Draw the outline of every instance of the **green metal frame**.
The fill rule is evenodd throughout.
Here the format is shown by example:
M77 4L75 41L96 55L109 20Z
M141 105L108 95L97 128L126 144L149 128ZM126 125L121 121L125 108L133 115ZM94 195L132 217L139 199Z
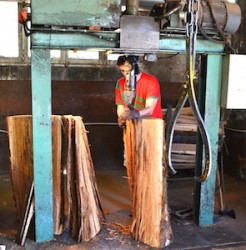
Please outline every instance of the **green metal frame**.
M203 183L195 183L194 188L193 216L195 221L201 226L207 226L213 224L214 220L214 201L216 180L217 160L218 152L217 152L219 136L220 108L222 72L222 60L223 56L219 54L202 56L201 65L201 69L198 101L201 113L204 117L205 125L209 135L212 152L212 167L209 178ZM197 144L195 176L200 176L202 169L201 171L200 165L204 166L203 147L202 141L198 132Z
M51 72L50 51L43 49L33 49L31 52L31 64L32 96L32 114L33 136L33 161L34 171L35 217L36 239L37 242L49 241L53 239L53 198L52 185L53 181L52 174L52 151L51 116Z
M106 50L119 50L118 37L118 33L108 32L102 32L90 34L74 34L42 33L36 32L31 35L32 53L32 94L33 116L34 168L35 192L36 235L36 241L40 242L53 239L53 209L52 198L53 194L52 189L52 156L51 133L51 70L49 49L72 49L74 48L83 50L89 48L98 48ZM199 226L205 226L213 223L214 200L215 184L215 173L217 166L217 144L219 124L219 117L220 89L222 56L220 55L224 50L224 45L213 43L209 41L197 40L197 52L208 54L207 77L205 98L206 102L205 107L205 123L211 139L213 158L211 174L205 183L203 183L200 189L199 206L195 212L199 214ZM185 52L185 39L170 39L161 39L159 52L174 53Z
M216 179L217 162L218 150L219 128L220 118L220 106L221 92L222 70L222 55L207 55L207 68L206 81L205 104L205 108L204 112L205 116L204 118L208 133L210 137L210 141L212 150L212 167L210 175L206 182L202 183L201 187L200 196L200 202L199 217L198 224L201 226L207 226L213 224L214 210L214 202Z

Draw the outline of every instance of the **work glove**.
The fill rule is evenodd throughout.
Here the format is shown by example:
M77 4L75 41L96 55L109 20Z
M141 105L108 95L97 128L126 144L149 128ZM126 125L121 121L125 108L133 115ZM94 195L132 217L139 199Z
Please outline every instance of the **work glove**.
M140 114L138 110L134 109L129 109L126 114L126 119L128 120L132 120L140 118Z

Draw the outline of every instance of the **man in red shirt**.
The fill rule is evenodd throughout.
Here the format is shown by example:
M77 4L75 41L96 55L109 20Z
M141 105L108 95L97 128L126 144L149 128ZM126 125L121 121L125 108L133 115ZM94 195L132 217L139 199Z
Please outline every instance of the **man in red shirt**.
M115 100L117 107L118 122L120 127L124 126L126 119L152 118L156 118L163 119L161 107L161 101L160 86L157 78L151 75L144 72L141 72L137 63L139 57L130 55L125 57L125 55L118 57L117 64L120 70L124 77L120 78L117 82L115 89ZM135 90L135 97L131 106L127 105L127 102L125 94L127 79L132 70L134 70L136 83Z

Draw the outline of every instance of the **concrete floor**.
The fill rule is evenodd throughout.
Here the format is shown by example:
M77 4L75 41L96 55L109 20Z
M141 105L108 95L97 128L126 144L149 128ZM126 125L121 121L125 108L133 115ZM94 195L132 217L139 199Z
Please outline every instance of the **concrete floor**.
M63 235L56 237L52 242L36 243L33 239L32 233L29 233L24 246L20 246L15 243L15 238L19 223L16 218L14 202L12 196L12 192L10 180L8 175L0 175L0 250L5 249L65 249L73 250L80 249L153 249L146 245L133 240L131 236L124 234L118 225L129 225L131 220L130 213L131 204L129 197L128 187L125 170L118 171L103 171L97 172L97 179L99 191L103 208L106 215L106 222L102 229L96 237L89 242L78 243L71 239L67 231ZM193 182L191 178L183 179L172 178L168 179L168 196L171 215L172 227L174 235L174 241L167 249L237 249L239 250L246 249L246 222L245 218L246 214L246 182L234 178L229 176L225 176L226 194L228 207L224 210L227 212L233 209L236 215L236 219L232 218L225 213L221 215L216 214L219 209L216 197L215 223L211 226L204 228L198 227L192 220L190 215L184 218L177 216L177 211L184 208L190 209L192 206Z

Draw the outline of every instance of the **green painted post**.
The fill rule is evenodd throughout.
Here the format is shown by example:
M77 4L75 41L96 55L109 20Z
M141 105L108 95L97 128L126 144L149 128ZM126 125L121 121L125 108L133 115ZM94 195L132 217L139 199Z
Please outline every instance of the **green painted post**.
M48 241L53 239L53 208L52 175L52 149L51 126L51 74L50 51L43 49L34 49L31 51L32 55L31 71L32 73L31 77L32 83L32 113L33 135L33 155L34 177L35 210L36 241L39 242Z
M219 126L220 116L220 103L221 91L222 69L222 55L207 55L207 71L206 82L205 105L205 122L206 126L210 139L212 151L212 167L211 172L209 178L205 182L201 184L200 200L199 221L199 226L207 226L213 224L214 212L214 202L216 179L217 160L218 152Z

